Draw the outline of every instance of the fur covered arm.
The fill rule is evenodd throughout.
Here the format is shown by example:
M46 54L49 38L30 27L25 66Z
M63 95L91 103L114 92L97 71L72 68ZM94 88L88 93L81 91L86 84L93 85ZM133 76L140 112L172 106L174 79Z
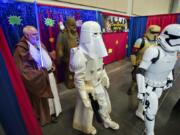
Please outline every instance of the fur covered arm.
M70 65L69 67L72 72L74 72L75 76L74 74L74 82L77 89L79 93L83 103L85 106L86 107L91 107L91 105L87 91L87 89L85 83L85 77L86 65L86 61L87 61L84 55L79 48L75 47L77 48L73 48L71 49L70 58Z

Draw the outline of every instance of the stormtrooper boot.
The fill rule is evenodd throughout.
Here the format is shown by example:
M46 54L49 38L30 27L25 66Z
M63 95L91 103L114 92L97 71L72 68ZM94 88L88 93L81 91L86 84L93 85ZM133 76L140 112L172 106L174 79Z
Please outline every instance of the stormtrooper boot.
M114 130L118 130L119 128L119 124L115 122L110 119L106 119L104 122L104 127L106 128L110 128Z
M97 131L95 127L93 125L90 130L89 134L94 135L98 132Z
M148 120L146 117L145 119L145 123L146 131L146 135L155 135L154 132L154 130L155 120Z

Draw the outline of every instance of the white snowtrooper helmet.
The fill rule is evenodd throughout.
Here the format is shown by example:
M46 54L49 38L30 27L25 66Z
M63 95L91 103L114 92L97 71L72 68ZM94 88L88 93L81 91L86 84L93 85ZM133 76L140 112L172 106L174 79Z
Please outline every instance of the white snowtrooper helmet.
M87 55L93 59L100 58L107 56L107 52L102 38L100 25L97 22L93 21L88 21L84 23L83 22L81 29L80 37L80 41L79 48Z
M179 53L180 49L180 24L169 24L171 25L166 26L160 34L157 41L162 47L165 51L172 52L178 51Z

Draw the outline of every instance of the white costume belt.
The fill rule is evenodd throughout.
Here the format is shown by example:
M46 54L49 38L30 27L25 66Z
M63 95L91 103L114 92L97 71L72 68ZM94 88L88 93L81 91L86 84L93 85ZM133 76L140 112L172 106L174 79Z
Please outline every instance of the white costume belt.
M147 78L145 78L145 83L152 87L155 87L160 88L165 86L167 82L167 81L158 82L158 81L151 80Z

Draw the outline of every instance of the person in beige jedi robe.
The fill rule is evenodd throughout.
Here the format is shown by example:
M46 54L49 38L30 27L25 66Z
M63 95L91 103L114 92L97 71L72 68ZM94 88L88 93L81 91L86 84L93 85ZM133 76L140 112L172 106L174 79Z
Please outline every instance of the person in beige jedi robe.
M42 45L38 45L39 41L38 32L33 26L25 26L23 30L24 35L18 44L16 45L14 55L14 59L25 86L31 102L35 113L38 120L39 118L41 125L44 125L51 122L52 118L51 116L54 115L57 117L61 111L61 107L56 84L54 76L52 70L53 72L52 62L45 47L41 42L40 44ZM43 60L44 66L41 65L42 63Z

